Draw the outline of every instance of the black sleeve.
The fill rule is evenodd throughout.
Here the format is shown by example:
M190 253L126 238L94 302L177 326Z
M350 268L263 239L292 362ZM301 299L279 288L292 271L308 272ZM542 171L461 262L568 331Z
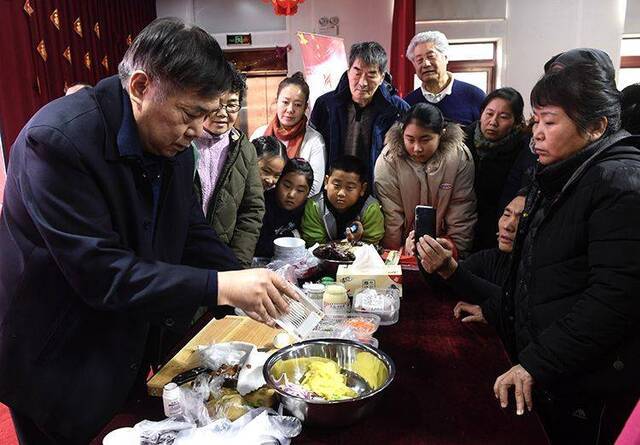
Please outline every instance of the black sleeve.
M192 202L190 215L189 228L182 260L183 264L199 268L210 269L218 271L225 271L242 269L241 265L231 249L219 239L215 231L207 222L204 215L196 193L194 188L192 195Z
M500 303L502 295L502 285L498 278L503 276L503 271L498 269L506 266L500 260L500 252L496 249L488 249L473 254L460 264L448 281L449 285L458 293L465 296L468 302L480 305L483 311L483 316L491 326L496 326L499 318Z
M508 175L499 201L499 209L504 209L508 204L512 200L516 197L521 190L529 186L533 178L534 171L537 158L531 151L529 147L529 136L522 138L522 147L520 153L511 168Z
M214 304L217 296L210 293L212 289L217 290L217 273L207 270L142 258L121 243L120 236L113 226L109 207L89 168L71 141L55 128L41 126L30 128L24 152L24 168L17 178L22 200L30 217L68 284L86 304L98 310L113 311L133 311L146 315Z
M626 166L620 167L602 177L590 202L592 206L588 215L588 245L587 250L589 277L588 285L570 311L549 326L532 342L519 353L519 362L541 384L552 384L561 378L581 373L597 364L632 333L637 333L640 322L640 205L640 168L636 162Z
M484 278L473 273L467 268L465 263L461 263L451 276L446 282L458 293L466 297L468 301L475 304L479 304L490 298L501 294L502 287Z

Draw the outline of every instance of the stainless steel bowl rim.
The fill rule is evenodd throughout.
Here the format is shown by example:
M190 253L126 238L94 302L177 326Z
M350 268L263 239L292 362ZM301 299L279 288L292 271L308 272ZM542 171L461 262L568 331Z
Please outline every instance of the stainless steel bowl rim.
M312 339L292 344L272 354L266 361L263 367L263 376L268 385L272 388L280 395L303 401L310 404L325 405L337 404L362 400L372 397L382 391L391 384L395 377L396 369L394 362L386 353L377 348L365 344L350 340L344 339ZM272 366L281 356L294 349L298 349L308 344L331 344L340 343L355 346L373 354L382 361L384 362L388 369L388 377L386 382L379 388L367 394L353 398L329 401L309 399L293 395L282 390L275 384L270 372Z

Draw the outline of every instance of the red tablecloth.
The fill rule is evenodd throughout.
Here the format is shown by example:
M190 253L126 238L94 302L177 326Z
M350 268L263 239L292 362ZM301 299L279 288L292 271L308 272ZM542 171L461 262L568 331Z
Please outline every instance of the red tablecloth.
M293 444L431 444L438 445L461 444L547 444L548 440L536 415L531 413L516 417L514 406L502 411L494 397L492 387L496 377L511 367L499 339L491 329L483 325L461 323L453 318L452 311L456 301L448 293L428 288L416 272L404 272L404 292L399 321L395 326L382 327L376 335L380 342L380 348L390 355L397 367L396 378L372 415L352 426L333 430L304 427L301 435L294 440ZM162 408L159 400L145 399L130 406L106 427L104 433L121 426L129 426L144 417L155 419L161 417Z

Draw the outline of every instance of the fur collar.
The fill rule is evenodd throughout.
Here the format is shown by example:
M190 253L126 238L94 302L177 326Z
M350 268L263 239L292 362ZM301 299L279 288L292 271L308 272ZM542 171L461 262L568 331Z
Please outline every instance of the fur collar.
M441 137L437 151L429 161L429 163L435 162L439 162L447 153L455 151L458 147L464 143L465 134L460 125L449 121L445 126L444 133ZM398 158L408 158L404 145L402 128L400 123L396 122L388 131L385 138L385 148L382 155L388 160L392 161Z

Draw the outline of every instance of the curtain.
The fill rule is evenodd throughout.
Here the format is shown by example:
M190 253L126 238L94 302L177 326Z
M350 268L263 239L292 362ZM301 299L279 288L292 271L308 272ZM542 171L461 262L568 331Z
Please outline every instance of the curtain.
M394 81L395 86L398 90L399 95L403 97L414 89L413 84L414 69L410 61L406 59L405 53L408 45L415 33L415 18L416 0L395 0L394 3L390 65L390 71Z
M63 95L68 86L78 83L87 83L93 85L103 78L117 73L117 65L136 34L156 17L155 0L0 0L0 58L3 68L0 72L0 128L7 157L9 148L28 119L41 107L50 101Z

